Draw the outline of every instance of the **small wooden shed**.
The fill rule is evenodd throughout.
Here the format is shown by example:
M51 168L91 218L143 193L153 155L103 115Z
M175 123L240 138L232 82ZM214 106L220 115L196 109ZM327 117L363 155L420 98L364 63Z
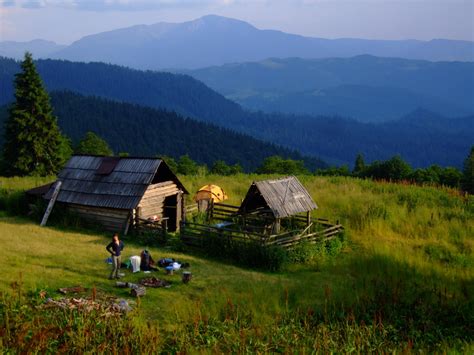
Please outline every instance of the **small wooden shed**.
M156 158L126 157L106 157L86 155L74 155L57 177L61 184L56 201L83 218L97 223L103 226L105 230L127 233L129 227L134 225L140 220L166 220L168 229L172 231L179 229L180 222L184 217L184 200L183 195L188 193L176 176L169 168L163 160ZM54 186L52 186L44 197L49 200L53 196Z
M311 211L318 208L309 193L295 176L289 176L284 178L260 181L253 182L248 191L239 209L239 213L245 218L246 215L259 215L270 216L273 220L273 231L277 234L280 230L281 219L297 215L297 214L306 213L307 226L311 223Z

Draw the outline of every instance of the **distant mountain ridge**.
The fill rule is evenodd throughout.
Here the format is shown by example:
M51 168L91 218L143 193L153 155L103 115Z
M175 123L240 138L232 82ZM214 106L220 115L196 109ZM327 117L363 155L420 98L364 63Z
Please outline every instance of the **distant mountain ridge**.
M20 59L24 57L25 52L29 51L34 54L35 58L43 58L47 57L60 50L65 48L65 45L60 45L52 41L48 41L40 39L37 39L25 42L7 41L0 41L0 56L8 57L16 59Z
M474 62L434 62L393 58L383 58L364 55L350 58L305 59L297 58L273 58L258 62L238 63L181 72L192 76L229 98L250 109L284 113L322 115L339 115L351 117L364 121L387 121L396 119L410 111L420 107L449 116L468 115L474 113Z
M408 40L373 40L344 38L340 39L328 39L308 37L286 33L276 30L261 30L244 21L213 15L209 15L194 20L181 23L169 23L163 22L150 25L139 25L95 34L84 37L67 46L47 55L52 58L86 62L97 61L128 66L140 69L164 69L168 68L191 69L237 62L258 61L271 57L300 57L305 58L350 57L363 54L367 54L384 57L396 57L437 61L474 61L474 42L454 40L436 39L430 41ZM6 56L11 56L7 53L2 54Z

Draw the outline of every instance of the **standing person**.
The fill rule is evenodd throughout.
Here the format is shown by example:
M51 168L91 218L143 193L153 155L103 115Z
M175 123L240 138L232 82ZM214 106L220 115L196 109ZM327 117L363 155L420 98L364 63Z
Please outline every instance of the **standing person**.
M111 254L113 261L113 269L109 277L109 279L120 278L119 276L119 272L121 264L121 251L122 251L124 247L124 243L123 242L119 240L119 236L118 233L115 233L112 238L112 242L107 245L106 250Z

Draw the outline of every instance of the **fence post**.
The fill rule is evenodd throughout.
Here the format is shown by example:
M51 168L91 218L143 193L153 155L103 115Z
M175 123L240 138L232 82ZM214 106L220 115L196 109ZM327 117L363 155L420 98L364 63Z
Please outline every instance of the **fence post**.
M163 237L165 238L167 237L168 229L168 220L164 220L162 221L162 225Z
M213 219L214 205L214 200L211 198L208 205L208 221L212 220Z

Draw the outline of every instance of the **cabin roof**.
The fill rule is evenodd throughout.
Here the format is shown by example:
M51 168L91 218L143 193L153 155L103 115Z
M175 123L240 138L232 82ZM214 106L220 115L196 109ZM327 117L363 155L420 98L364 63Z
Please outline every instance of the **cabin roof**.
M76 155L71 157L63 169L58 175L58 181L62 182L61 188L57 198L57 202L107 208L122 209L131 209L136 208L149 185L153 183L172 180L184 193L188 193L183 185L171 171L164 161L158 158L118 157L112 160L108 157L85 155ZM50 199L54 188L50 188L45 198Z
M289 176L284 178L268 180L253 182L247 193L245 198L240 207L240 212L250 212L265 207L269 208L276 218L285 218L299 213L306 212L317 209L317 205L313 200L309 193L295 176Z
M26 194L33 196L44 196L50 189L54 182L52 182L50 183L44 184L28 190L27 189Z

